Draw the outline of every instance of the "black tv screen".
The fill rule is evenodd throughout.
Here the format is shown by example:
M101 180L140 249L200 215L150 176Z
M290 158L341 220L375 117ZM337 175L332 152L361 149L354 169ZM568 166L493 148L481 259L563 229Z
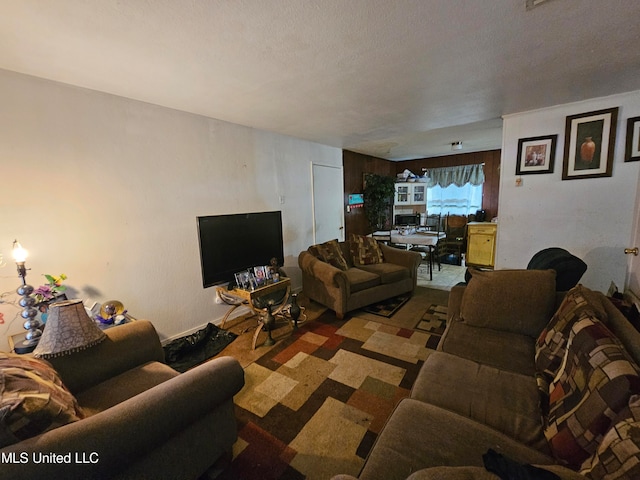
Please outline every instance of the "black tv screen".
M281 211L250 213L196 217L197 221L203 285L204 288L228 282L236 283L234 274L255 266L268 265L271 259L276 257L280 266L284 261Z

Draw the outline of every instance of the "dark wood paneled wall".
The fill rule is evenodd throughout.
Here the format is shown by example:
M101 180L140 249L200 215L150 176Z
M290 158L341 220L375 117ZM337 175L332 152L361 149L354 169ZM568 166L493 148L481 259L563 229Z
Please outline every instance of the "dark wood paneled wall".
M363 208L352 209L350 213L345 210L348 203L348 194L363 193L363 173L374 173L379 175L396 176L395 166L393 162L383 159L349 151L343 150L343 160L345 220L345 239L352 233L365 235L371 232Z
M495 150L461 154L396 162L344 150L343 155L344 187L345 196L344 203L346 209L349 193L362 193L362 183L363 173L374 173L393 176L408 169L417 175L422 175L422 168L430 169L440 167L484 163L485 182L483 192L483 207L486 211L487 221L498 214L498 201L500 177L500 166L501 150ZM345 232L347 236L352 233L361 234L371 233L363 209L355 209L345 214Z

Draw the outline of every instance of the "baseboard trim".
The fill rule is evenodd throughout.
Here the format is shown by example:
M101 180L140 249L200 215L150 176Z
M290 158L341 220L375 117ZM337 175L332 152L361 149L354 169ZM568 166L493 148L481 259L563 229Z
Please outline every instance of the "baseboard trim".
M217 326L221 325L224 314L210 322L208 322L193 328L171 336L161 340L161 343L163 346L175 340L192 334L206 327L208 323L212 323ZM252 313L248 306L243 305L239 307L227 318L227 322L228 322L238 317Z

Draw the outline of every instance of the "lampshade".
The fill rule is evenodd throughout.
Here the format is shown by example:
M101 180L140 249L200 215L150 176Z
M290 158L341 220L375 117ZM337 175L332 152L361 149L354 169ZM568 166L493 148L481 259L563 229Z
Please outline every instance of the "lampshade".
M105 334L86 313L82 300L69 300L51 304L45 329L36 348L33 353L35 357L50 358L65 355L86 349L99 343L106 339Z

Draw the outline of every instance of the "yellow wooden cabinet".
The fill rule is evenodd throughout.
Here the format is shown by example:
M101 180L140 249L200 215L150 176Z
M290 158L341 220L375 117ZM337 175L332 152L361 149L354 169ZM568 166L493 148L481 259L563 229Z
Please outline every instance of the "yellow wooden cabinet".
M497 227L497 223L477 222L470 222L467 227L467 252L466 261L467 265L486 267L494 267L495 263L495 250Z

